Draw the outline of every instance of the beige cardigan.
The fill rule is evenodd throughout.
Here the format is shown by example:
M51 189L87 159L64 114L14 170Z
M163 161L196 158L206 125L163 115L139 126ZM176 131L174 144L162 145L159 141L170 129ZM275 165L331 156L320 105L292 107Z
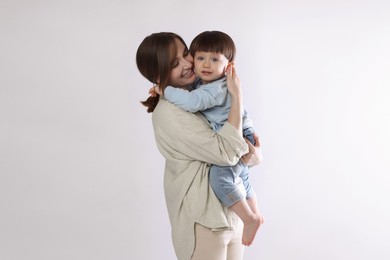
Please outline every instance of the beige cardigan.
M159 150L166 160L164 179L164 188L167 207L172 229L172 236L175 252L179 260L190 260L195 244L194 225L198 223L214 230L224 230L234 227L238 217L230 210L222 206L209 185L208 175L210 164L225 166L236 164L241 156L248 152L248 147L240 132L227 122L218 133L213 132L206 120L200 113L195 114L189 113L161 98L152 115L155 138Z

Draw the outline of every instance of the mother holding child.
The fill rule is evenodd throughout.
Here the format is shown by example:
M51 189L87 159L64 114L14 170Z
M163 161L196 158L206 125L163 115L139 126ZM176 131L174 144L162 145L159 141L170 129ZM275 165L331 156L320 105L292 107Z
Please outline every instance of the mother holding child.
M217 31L207 31L200 34L192 41L189 51L183 39L177 34L165 32L151 34L142 41L137 51L136 60L138 68L142 75L156 86L149 91L151 95L143 104L148 107L148 112L153 112L152 119L156 142L159 150L166 160L164 178L164 191L172 232L173 243L176 255L179 260L240 260L243 256L243 245L249 246L253 241L259 227L264 221L258 209L256 196L249 182L248 167L260 163L261 159L259 140L252 127L252 123L242 105L241 85L234 69L235 44L227 34Z

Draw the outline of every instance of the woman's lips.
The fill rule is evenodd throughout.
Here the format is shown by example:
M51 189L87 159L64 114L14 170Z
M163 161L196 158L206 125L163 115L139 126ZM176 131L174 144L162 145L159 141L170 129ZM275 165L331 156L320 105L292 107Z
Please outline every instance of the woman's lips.
M189 70L185 72L182 76L183 77L188 78L192 77L194 73L193 70Z

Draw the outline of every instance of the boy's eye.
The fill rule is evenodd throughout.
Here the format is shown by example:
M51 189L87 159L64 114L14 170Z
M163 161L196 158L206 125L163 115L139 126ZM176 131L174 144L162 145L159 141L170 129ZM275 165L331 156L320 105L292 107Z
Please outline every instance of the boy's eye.
M218 62L218 58L213 58L212 61L214 62Z
M197 60L199 60L200 61L204 59L203 57L199 56L198 55Z

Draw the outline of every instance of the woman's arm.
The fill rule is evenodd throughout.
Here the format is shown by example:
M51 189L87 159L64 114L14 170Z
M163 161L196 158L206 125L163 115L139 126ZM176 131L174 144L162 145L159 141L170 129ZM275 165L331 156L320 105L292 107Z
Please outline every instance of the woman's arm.
M162 98L152 115L154 131L157 144L160 151L167 160L200 161L222 166L235 165L241 157L248 152L248 146L242 136L242 132L237 130L231 123L227 122L223 126L218 133L214 132L208 124L206 119L199 113L195 114L185 111Z
M232 105L229 113L228 120L217 133L212 130L204 117L199 114L193 114L183 110L164 99L160 100L158 107L153 113L153 123L156 140L160 151L166 159L179 160L194 160L222 166L235 165L241 157L248 152L248 146L242 136L242 119L241 112L242 100L240 83L233 67L227 69L227 82L228 90L231 96Z
M242 100L241 89L239 79L236 74L233 62L228 66L226 76L227 74L227 82L228 90L231 96L231 109L229 115L228 120L238 131L242 132L242 118L241 114L242 104ZM241 161L245 164L249 166L254 166L261 163L263 159L260 150L259 151L260 145L260 141L258 135L254 134L255 141L256 145L254 147L246 138L245 140L248 146L249 152L242 156Z

